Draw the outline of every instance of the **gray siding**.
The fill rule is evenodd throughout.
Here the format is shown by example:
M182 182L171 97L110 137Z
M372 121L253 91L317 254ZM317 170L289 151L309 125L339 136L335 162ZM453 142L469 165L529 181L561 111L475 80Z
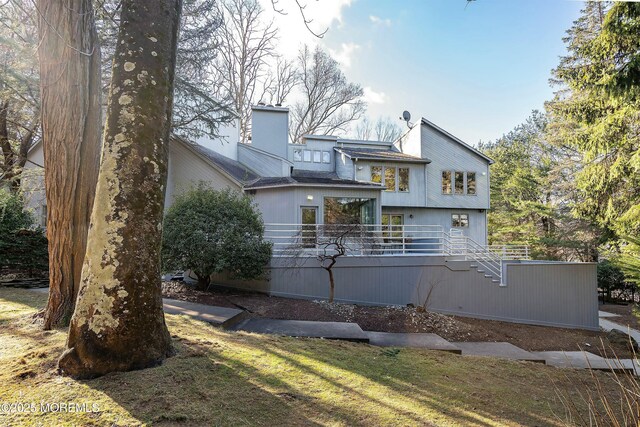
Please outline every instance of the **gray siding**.
M284 187L258 190L253 197L260 209L265 223L278 223L299 224L302 220L300 207L305 206L312 206L318 208L318 223L322 223L324 216L324 197L342 197L371 198L376 199L376 217L379 221L380 213L379 190L373 189L333 188L314 187L308 186L300 187Z
M410 168L409 177L409 192L382 192L382 206L393 206L422 207L426 206L425 164L381 162L363 160L359 160L356 164L356 179L360 181L370 181L371 177L371 166L395 167L406 168Z
M383 205L382 213L397 214L404 214L404 223L407 225L441 225L446 233L452 228L451 217L452 213L465 213L469 215L469 227L461 228L456 228L462 231L464 235L469 237L479 244L483 245L487 245L487 221L486 212L480 212L474 209L470 210L466 209L449 209L419 208L396 207Z
M432 207L479 209L489 209L489 162L442 133L437 131L429 126L422 124L421 137L422 157L426 157L432 161L427 167L427 206ZM464 195L443 195L441 187L441 175L444 170L476 172L476 195L472 196Z
M175 196L187 190L200 182L204 182L213 188L218 189L230 188L240 191L239 185L237 184L197 155L179 143L171 141L169 149L169 158L167 187L165 195L165 210L174 202Z
M44 166L43 144L41 142L28 153L28 161L25 165L22 174L22 181L21 185L23 193L26 209L32 212L39 225L46 227L46 219L42 217L42 207L46 205L46 199L44 181L44 168L36 165L33 163Z
M285 159L287 158L288 134L288 109L284 108L260 106L252 106L251 139L250 143L254 147Z
M195 140L196 143L221 154L233 160L237 160L237 148L239 141L239 119L234 119L231 123L224 123L219 126L217 138L213 139L208 136L203 136Z
M334 151L333 154L335 158L335 170L338 176L343 179L356 180L354 161L350 158L344 154Z
M320 171L327 172L333 172L335 169L334 157L338 154L334 151L335 144L335 140L325 140L309 138L306 138L304 144L290 144L288 148L289 160L293 162L295 169ZM294 160L294 149L309 150L311 151L311 162L297 161ZM322 163L322 151L330 153L330 163ZM321 158L321 162L313 162L313 151L320 151Z
M456 262L454 267L442 257L407 256L403 257L349 257L341 258L334 268L336 287L336 299L343 302L378 305L426 305L428 310L444 313L471 317L539 325L598 330L598 308L596 286L596 266L592 264L564 264L509 265L509 282L506 287L501 287L470 268L468 262ZM309 258L302 262L286 258L274 258L271 264L269 281L242 282L230 280L222 275L214 277L215 282L240 288L254 289L276 295L300 298L323 299L328 297L328 274L320 267L315 259Z
M293 165L283 158L278 157L272 154L260 151L251 146L244 144L240 144L238 147L238 161L257 173L258 174L265 177L282 177L290 175L290 167Z

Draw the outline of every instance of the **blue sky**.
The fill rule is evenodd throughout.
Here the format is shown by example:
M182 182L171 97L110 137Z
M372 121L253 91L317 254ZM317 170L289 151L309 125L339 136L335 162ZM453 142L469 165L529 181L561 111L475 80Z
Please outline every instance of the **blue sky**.
M556 0L476 0L465 8L466 0L405 0L401 1L339 0L309 0L311 10L317 27L328 26L330 30L321 41L315 41L291 25L281 24L281 48L285 53L301 42L315 42L329 50L340 62L348 78L364 87L369 104L368 113L371 117L386 116L397 119L405 109L410 111L414 119L424 116L467 142L475 144L480 140L493 140L525 120L533 109L542 109L544 101L551 98L552 92L548 82L551 70L565 50L562 38L583 7L583 2Z

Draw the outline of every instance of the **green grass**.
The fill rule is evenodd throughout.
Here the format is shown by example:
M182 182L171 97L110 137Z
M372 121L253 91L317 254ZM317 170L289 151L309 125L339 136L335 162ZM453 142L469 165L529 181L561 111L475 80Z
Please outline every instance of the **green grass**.
M167 426L258 425L479 425L563 425L565 411L556 394L557 389L575 396L575 383L593 384L593 379L588 372L560 370L537 364L458 356L446 353L404 349L392 350L352 343L227 332L183 316L166 316L177 353L160 367L133 372L112 374L89 381L78 381L57 375L55 365L64 345L66 330L42 331L30 318L46 301L46 295L24 290L0 289L0 403L16 402L39 403L67 402L97 404L99 413L0 413L0 425L93 425L108 426L157 425ZM607 387L615 387L608 374L596 373L597 378Z

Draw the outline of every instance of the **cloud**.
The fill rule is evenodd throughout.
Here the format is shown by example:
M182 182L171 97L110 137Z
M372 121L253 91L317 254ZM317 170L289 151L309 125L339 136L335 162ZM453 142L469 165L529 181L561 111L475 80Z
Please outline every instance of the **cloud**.
M377 92L370 87L371 86L367 86L362 89L364 93L363 97L366 102L370 104L384 104L387 100L387 95L383 92Z
M342 43L339 50L329 49L329 52L333 58L345 68L349 68L351 64L351 60L354 52L361 48L359 45L354 43Z
M375 25L385 26L390 27L392 23L390 19L384 19L374 15L370 15L369 18L371 22Z
M266 22L272 20L279 30L279 35L276 50L281 54L289 58L296 57L301 45L306 44L312 48L322 43L322 39L316 37L306 28L296 2L292 0L279 0L276 6L286 14L274 12L271 0L258 0L265 11ZM315 33L321 33L328 29L330 33L332 27L341 27L343 23L343 11L352 5L353 0L332 0L328 1L300 0L300 4L304 7L304 12L307 18L313 20L308 25Z

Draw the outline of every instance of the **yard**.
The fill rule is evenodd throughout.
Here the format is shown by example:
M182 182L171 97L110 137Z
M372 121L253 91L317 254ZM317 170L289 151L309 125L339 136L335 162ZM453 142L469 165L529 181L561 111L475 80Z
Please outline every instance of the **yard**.
M584 350L606 357L617 356L621 358L634 357L625 345L618 343L611 343L604 332L529 325L444 315L409 307L386 307L360 306L348 304L328 304L324 301L297 300L288 298L270 297L264 294L217 288L209 292L198 291L180 282L164 282L163 293L165 297L207 304L246 309L255 316L283 319L325 321L356 322L365 330L384 332L420 332L435 333L450 341L485 341L508 342L529 351L553 351L557 350L572 351ZM634 320L628 308L627 319ZM620 305L618 310L625 310Z
M167 320L177 352L160 367L127 373L115 373L91 381L77 381L56 375L55 361L62 351L66 330L43 332L33 320L33 315L46 302L46 294L19 289L0 289L0 403L22 402L31 404L71 402L98 406L96 412L41 413L0 412L0 425L94 425L125 426L149 424L165 426L182 425L503 425L564 425L565 409L557 394L571 395L584 415L585 407L578 395L578 389L594 388L594 379L599 380L604 392L613 398L619 393L609 373L561 370L537 364L458 356L446 353L404 349L383 349L362 344L306 339L297 339L227 332L187 317L168 315Z

